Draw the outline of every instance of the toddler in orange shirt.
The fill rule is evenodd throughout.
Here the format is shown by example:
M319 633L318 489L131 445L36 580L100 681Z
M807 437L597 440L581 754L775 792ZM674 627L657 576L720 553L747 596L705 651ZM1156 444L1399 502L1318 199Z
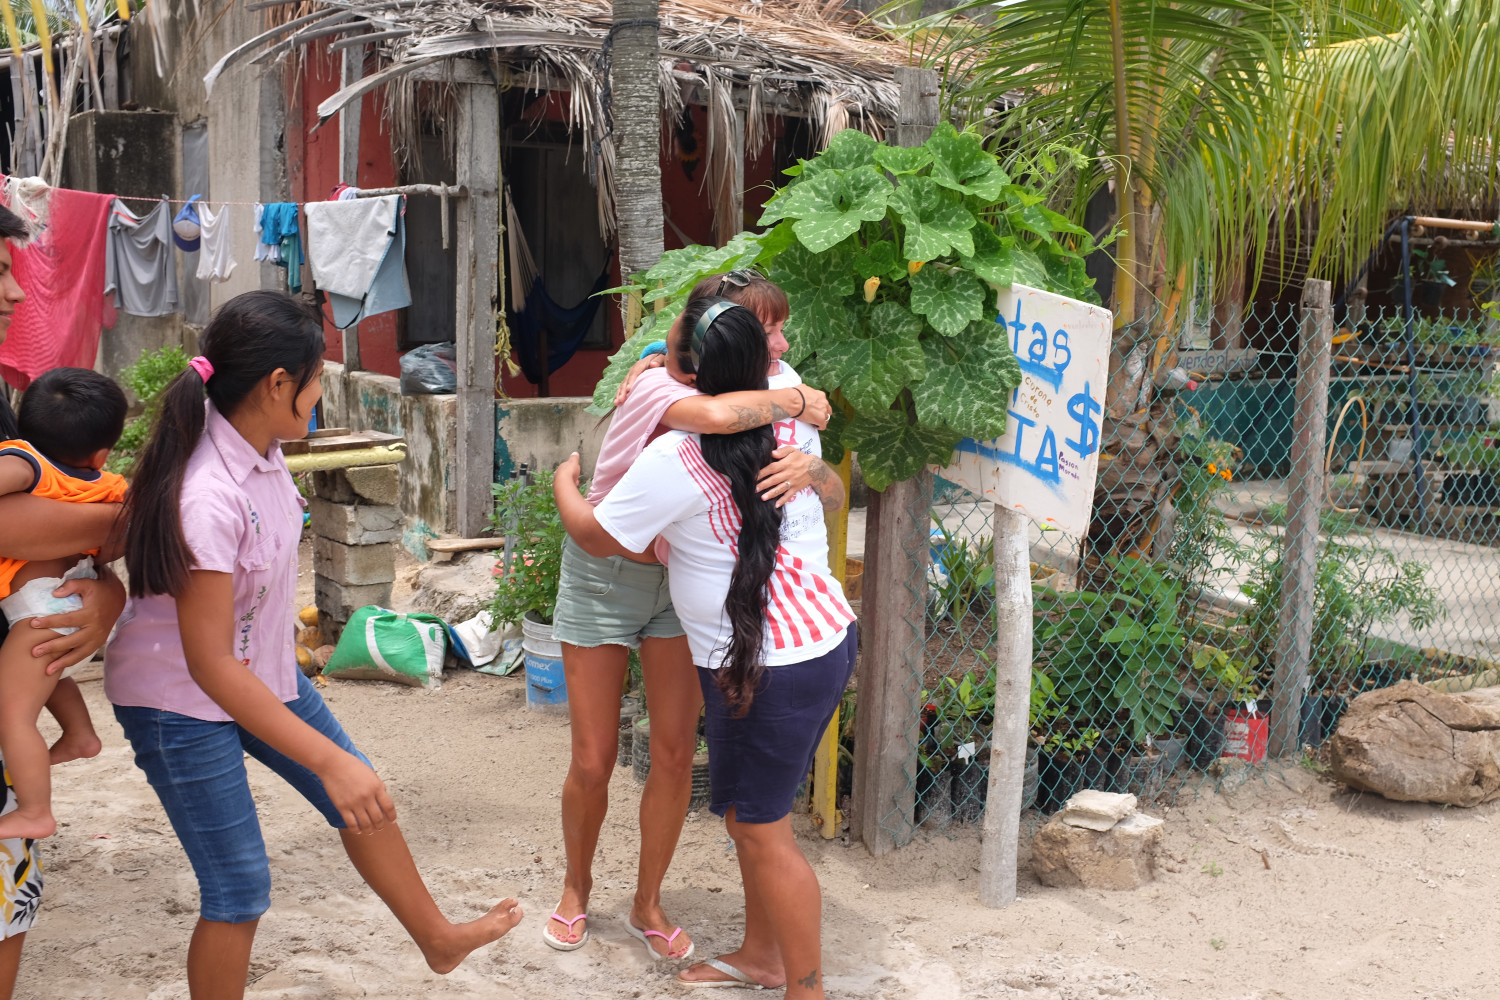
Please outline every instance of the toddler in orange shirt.
M98 753L101 746L76 682L46 674L47 661L33 658L31 650L39 643L74 630L41 631L20 627L26 619L78 610L83 604L77 596L55 597L52 593L69 580L98 577L93 559L98 550L65 559L27 561L0 557L0 609L11 629L0 648L0 748L15 791L17 808L0 817L0 839L50 837L56 826L50 807L50 765ZM127 484L120 475L102 470L110 451L121 435L128 407L123 391L108 377L87 369L56 368L40 376L25 392L17 418L22 440L0 441L0 495L27 492L43 497L81 503L122 502ZM36 725L44 705L63 728L63 737L50 750Z

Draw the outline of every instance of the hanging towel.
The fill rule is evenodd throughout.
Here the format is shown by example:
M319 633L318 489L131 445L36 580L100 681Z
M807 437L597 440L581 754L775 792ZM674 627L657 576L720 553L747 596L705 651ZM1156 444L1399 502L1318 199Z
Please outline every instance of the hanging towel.
M299 205L295 203L269 203L257 208L257 229L260 234L260 244L266 249L263 257L261 247L257 248L256 258L269 260L288 270L288 289L295 294L301 290L300 270L303 257L299 224Z
M237 265L232 253L229 207L224 205L216 215L206 204L200 204L198 210L201 245L196 278L221 282L227 281Z
M345 329L364 318L412 305L405 263L404 198L398 194L376 198L307 203L309 264L316 285L327 294L336 328Z
M150 317L180 312L181 304L178 288L175 259L172 250L173 231L171 205L163 198L147 215L138 217L116 198L109 213L109 242L106 257L104 292L115 292L115 304L133 315Z
M36 376L57 366L93 368L102 325L113 325L116 313L104 291L111 195L52 188L47 207L48 227L25 246L12 246L13 273L27 295L16 309L8 335L0 349L0 372L11 385L24 390Z

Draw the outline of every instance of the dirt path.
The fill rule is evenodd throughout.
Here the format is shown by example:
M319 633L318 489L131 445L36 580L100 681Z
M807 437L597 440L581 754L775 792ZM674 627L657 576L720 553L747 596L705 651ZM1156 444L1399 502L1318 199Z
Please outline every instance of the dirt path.
M925 839L891 856L875 860L859 845L802 839L824 887L828 994L837 998L1027 997L1034 1000L1150 997L1190 1000L1485 997L1496 932L1496 809L1444 810L1347 795L1301 770L1165 811L1170 869L1143 891L1121 894L1043 889L1022 872L1022 901L1004 912L978 907L975 887L978 841L971 833ZM327 692L332 707L384 775L401 809L403 826L442 906L453 916L473 916L507 893L520 897L528 915L517 932L445 979L430 974L396 923L360 882L316 813L256 764L249 764L273 865L274 906L260 926L250 998L630 998L674 995L665 967L654 971L618 924L629 907L636 786L627 769L617 770L597 875L595 940L579 953L560 955L545 948L538 933L559 892L562 868L557 794L566 765L566 722L525 711L521 681L460 673L432 693L371 682L334 682ZM26 998L185 999L183 964L197 903L193 878L151 791L133 765L96 681L84 686L107 746L102 757L56 771L56 810L65 825L45 847L48 901L27 945L19 995ZM736 942L739 897L736 870L721 823L705 815L689 821L666 888L666 903L709 954Z

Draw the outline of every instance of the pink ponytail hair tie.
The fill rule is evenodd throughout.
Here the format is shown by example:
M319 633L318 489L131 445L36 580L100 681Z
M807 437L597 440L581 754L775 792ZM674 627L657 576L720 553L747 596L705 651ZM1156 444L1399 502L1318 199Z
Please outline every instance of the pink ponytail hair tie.
M198 373L202 381L206 384L214 372L214 368L207 358L201 355L193 358L189 361L189 366Z

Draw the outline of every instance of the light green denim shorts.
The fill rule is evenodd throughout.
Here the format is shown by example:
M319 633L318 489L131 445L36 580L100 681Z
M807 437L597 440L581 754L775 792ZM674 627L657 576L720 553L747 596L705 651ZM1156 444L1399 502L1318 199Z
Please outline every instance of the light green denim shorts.
M673 608L665 566L640 563L619 556L599 558L588 555L569 537L564 543L558 594L552 631L556 641L582 647L618 644L634 650L643 638L674 638L685 634Z

